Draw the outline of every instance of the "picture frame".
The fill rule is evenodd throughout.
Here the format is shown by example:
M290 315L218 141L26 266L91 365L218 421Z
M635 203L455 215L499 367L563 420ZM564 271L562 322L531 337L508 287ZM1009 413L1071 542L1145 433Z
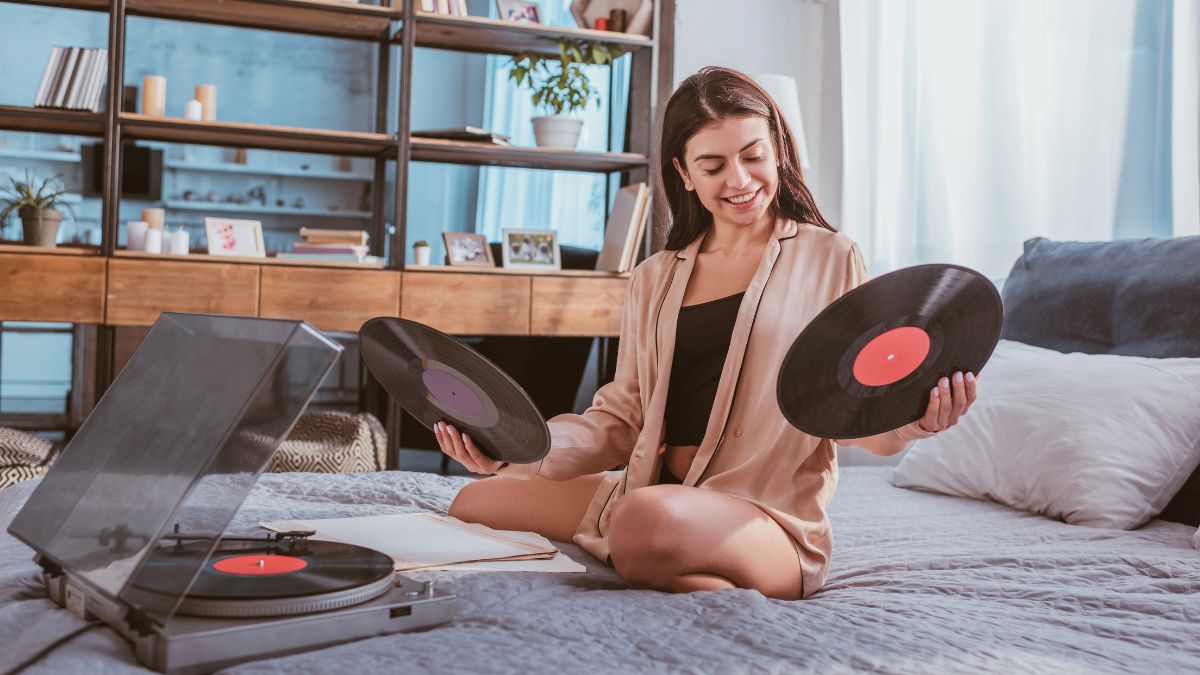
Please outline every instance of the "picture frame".
M447 257L447 264L451 266L476 267L495 267L495 262L487 236L472 232L443 232L442 235Z
M211 217L205 217L205 227L208 255L223 256L265 258L266 256L261 221Z
M561 253L556 230L503 229L503 267L513 269L556 271L561 269Z
M537 2L526 0L496 0L500 19L513 22L538 24L542 23Z

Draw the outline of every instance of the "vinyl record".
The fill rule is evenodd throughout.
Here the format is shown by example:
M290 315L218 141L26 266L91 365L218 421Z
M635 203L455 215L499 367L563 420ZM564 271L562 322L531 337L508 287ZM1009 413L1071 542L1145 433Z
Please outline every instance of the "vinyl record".
M187 593L188 600L265 600L327 594L359 588L392 577L395 562L388 556L377 551L344 543L308 540L289 550L265 541L222 541L207 561ZM167 594L177 589L180 568L190 568L209 545L207 541L164 547L149 558L137 577L135 584L140 591Z
M478 447L492 459L512 463L530 463L542 459L550 450L550 435L544 419L525 391L502 370L481 354L453 337L414 321L390 317L369 320L359 331L362 358L373 375L402 407L430 430L437 421L445 421L461 432L467 432Z
M1003 314L999 293L988 279L972 269L950 265L919 265L882 275L848 292L820 313L793 343L782 364L777 383L777 399L785 418L795 427L815 437L838 439L861 438L901 427L925 416L929 394L940 378L958 371L979 373L993 352L1001 333Z

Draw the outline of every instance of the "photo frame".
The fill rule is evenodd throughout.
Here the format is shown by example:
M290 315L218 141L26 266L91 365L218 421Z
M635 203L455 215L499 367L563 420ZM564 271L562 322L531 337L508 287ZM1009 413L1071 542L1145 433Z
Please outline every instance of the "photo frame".
M210 217L205 217L205 229L207 241L207 250L209 255L243 257L266 258L261 221Z
M503 268L552 271L561 270L561 254L556 230L503 229Z
M542 23L537 2L532 2L528 0L496 0L500 19L514 22L538 24Z
M480 267L496 267L490 244L484 235L471 232L442 232L446 252L448 265L453 266Z

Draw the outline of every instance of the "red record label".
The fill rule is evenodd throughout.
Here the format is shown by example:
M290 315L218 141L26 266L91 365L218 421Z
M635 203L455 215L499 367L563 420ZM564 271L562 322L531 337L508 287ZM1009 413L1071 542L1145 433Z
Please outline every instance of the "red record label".
M309 565L305 559L295 556L291 556L251 554L247 555L230 556L213 562L212 566L215 570L226 574L262 576L293 573L305 568Z
M917 327L907 326L890 330L879 335L870 341L858 354L853 365L853 376L862 384L868 386L885 386L901 380L916 370L929 354L931 341L928 333Z

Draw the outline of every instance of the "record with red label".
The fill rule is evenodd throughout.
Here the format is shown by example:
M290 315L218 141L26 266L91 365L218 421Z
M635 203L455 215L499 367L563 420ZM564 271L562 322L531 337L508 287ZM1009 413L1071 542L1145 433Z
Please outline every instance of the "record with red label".
M439 421L445 421L458 431L467 433L481 450L492 459L512 463L530 463L542 459L550 449L549 429L536 406L522 388L500 368L474 349L451 336L418 322L394 317L383 317L369 320L359 331L362 358L373 375L402 407L429 429Z
M1001 299L996 287L980 273L961 266L938 264L909 267L882 275L846 293L817 316L796 339L784 359L777 382L777 400L786 419L798 429L816 437L836 439L862 438L895 429L924 417L930 392L940 379L957 371L979 373L990 357L1000 337L1003 319Z

